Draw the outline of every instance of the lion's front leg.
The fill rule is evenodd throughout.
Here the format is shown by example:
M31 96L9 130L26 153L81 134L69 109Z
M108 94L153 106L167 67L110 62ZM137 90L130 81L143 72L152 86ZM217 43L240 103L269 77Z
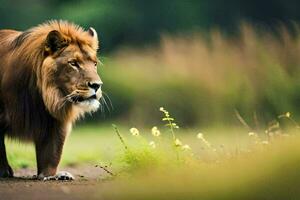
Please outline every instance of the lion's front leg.
M66 172L58 173L57 172L57 168L60 161L66 134L58 132L54 133L53 132L51 133L45 134L45 137L35 142L36 150L36 155L38 172L37 173L37 178L43 180L73 180L74 178L71 174Z

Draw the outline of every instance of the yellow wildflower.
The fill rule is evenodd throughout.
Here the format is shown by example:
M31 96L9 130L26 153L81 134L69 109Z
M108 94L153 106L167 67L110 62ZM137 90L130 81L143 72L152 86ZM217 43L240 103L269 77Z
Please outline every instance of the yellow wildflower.
M160 132L156 126L154 126L151 130L153 136L157 137L160 136Z
M175 146L178 147L178 146L182 146L182 142L178 139L176 139L175 142Z
M133 128L130 129L131 134L134 136L139 136L139 130L138 129L133 127Z

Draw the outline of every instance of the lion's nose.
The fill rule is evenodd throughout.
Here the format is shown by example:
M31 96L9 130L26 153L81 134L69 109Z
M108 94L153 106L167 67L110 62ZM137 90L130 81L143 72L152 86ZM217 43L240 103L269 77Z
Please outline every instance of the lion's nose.
M95 90L96 93L97 91L101 86L103 83L101 82L88 82L88 86L93 89Z

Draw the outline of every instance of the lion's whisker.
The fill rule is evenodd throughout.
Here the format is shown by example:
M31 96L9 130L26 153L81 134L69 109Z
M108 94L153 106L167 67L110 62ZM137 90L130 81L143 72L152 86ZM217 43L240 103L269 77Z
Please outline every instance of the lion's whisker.
M104 97L104 95L101 99L101 100L104 104L109 112L110 114L111 110L106 101Z
M61 101L61 103L59 107L60 110L69 100L69 102L73 102L73 101L72 97L73 98L77 95L74 93L70 93L72 94L69 94L63 97Z
M77 94L74 93L72 93L67 95L63 98L71 98L75 96Z
M105 117L105 112L102 102L101 98L99 102L100 104L100 110L102 117Z
M105 111L103 106L100 102L100 110L103 115L104 117L105 115Z
M108 101L111 108L111 110L115 110L114 109L112 102L110 98L106 92L101 92L103 93L103 97L105 100L105 96L106 97Z
M59 106L59 110L60 109L65 105L68 100L67 98L64 98L62 101L61 105Z

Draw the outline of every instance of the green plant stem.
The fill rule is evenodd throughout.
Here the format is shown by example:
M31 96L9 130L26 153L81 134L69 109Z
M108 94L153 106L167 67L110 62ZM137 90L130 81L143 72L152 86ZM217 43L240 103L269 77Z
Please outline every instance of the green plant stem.
M123 138L120 133L116 125L114 124L112 124L113 127L119 138L125 149L126 150L128 150L128 147L123 139Z
M170 128L173 138L173 143L174 145L176 141L176 137L175 134L171 120L168 119L168 121ZM179 147L175 146L176 156L178 164L179 162L179 155L178 148Z
M172 123L169 119L168 121L170 128L173 138L173 139L175 143L176 138L175 134Z

